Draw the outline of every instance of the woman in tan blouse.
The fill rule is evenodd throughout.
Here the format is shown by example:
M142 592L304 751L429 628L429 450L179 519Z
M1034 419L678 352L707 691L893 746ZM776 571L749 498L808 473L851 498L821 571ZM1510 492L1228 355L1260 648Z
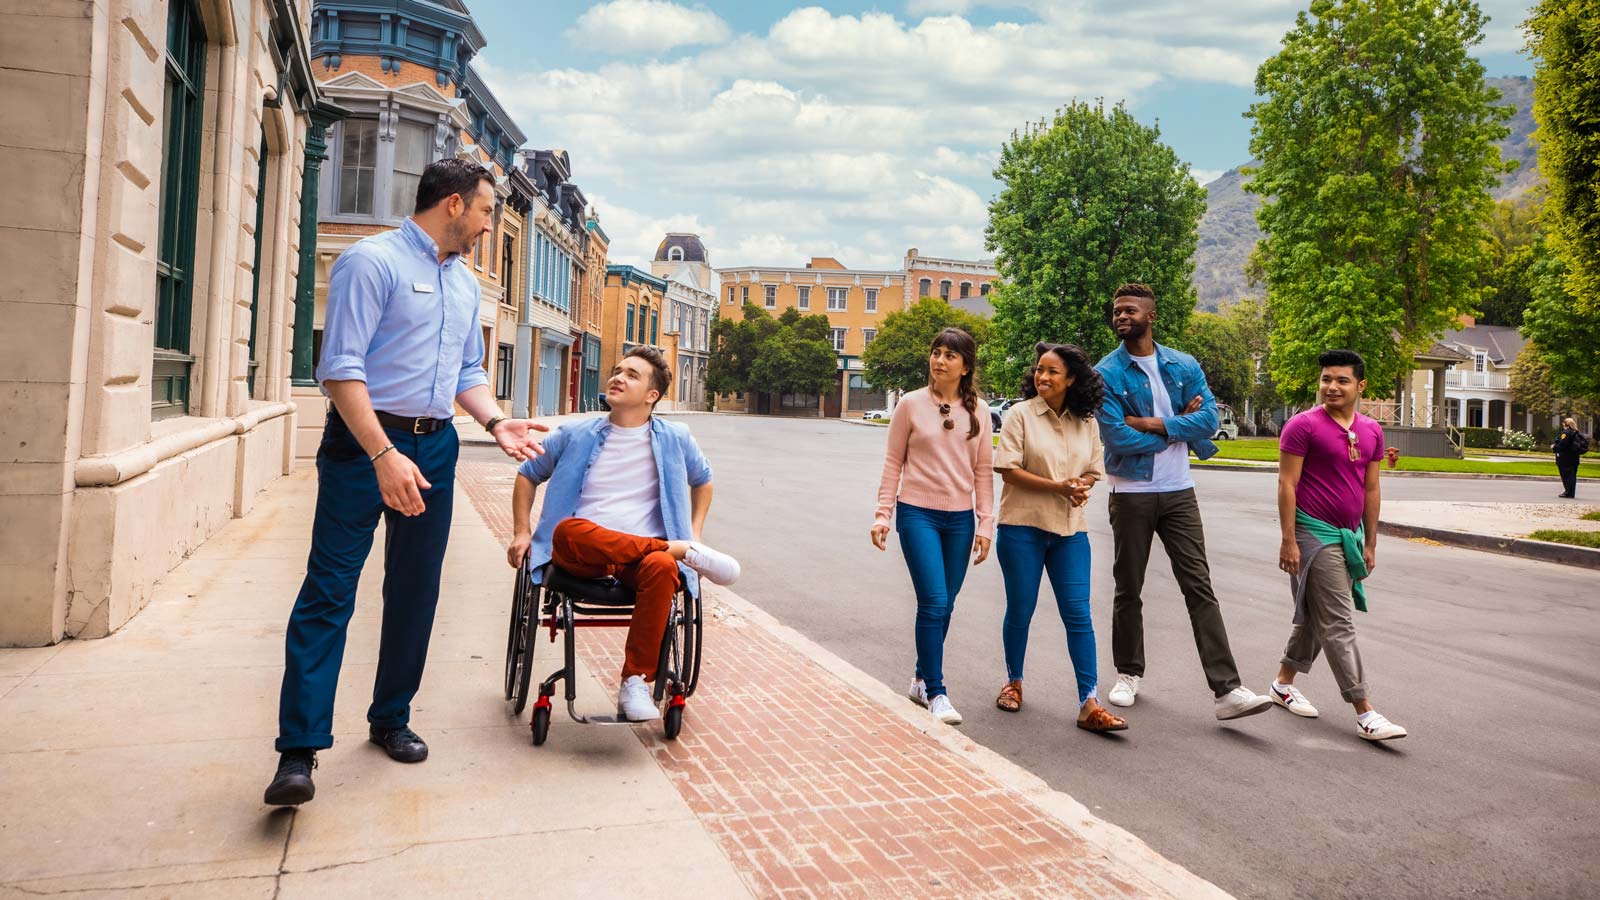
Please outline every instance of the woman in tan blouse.
M1038 343L1037 362L1023 388L1027 401L1007 411L992 465L1004 480L996 545L1008 599L1002 632L1008 677L996 701L1000 710L1017 711L1021 705L1024 655L1043 575L1047 572L1067 634L1067 646L1075 669L1079 704L1078 727L1097 732L1126 730L1127 721L1108 712L1097 700L1097 661L1090 607L1090 548L1083 509L1093 485L1105 476L1102 447L1095 415L1103 397L1103 383L1084 353L1073 345Z

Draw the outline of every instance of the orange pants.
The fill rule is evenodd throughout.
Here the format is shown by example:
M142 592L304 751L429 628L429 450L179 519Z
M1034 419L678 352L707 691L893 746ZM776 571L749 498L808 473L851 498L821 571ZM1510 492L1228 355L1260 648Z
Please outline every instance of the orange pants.
M585 519L569 518L558 523L552 537L552 560L555 565L575 577L593 579L613 577L635 592L635 606L627 636L622 678L640 675L647 681L654 681L663 639L674 596L681 584L677 563L668 551L668 541L622 533L605 528Z

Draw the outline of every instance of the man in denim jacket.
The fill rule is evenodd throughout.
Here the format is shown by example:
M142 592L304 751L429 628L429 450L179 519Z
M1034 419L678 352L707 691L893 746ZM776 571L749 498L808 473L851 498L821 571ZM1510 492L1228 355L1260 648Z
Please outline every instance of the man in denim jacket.
M506 557L512 566L528 565L536 584L547 562L578 578L613 577L635 593L635 603L622 665L618 712L632 722L660 718L650 690L673 599L681 584L696 592L700 575L725 586L735 581L741 572L737 560L700 542L712 495L712 469L685 424L665 421L652 415L656 403L670 391L672 372L658 349L638 346L624 354L609 377L606 395L611 415L566 425L544 441L544 454L520 466L512 498L513 538ZM548 485L537 525L533 526L531 512L537 486Z
M1118 287L1113 301L1112 326L1124 344L1096 365L1105 383L1105 400L1098 414L1110 487L1109 509L1114 538L1113 657L1119 676L1107 699L1116 706L1133 706L1145 667L1141 594L1153 536L1160 537L1184 596L1206 679L1215 697L1215 715L1221 721L1265 712L1272 702L1242 686L1210 580L1201 518L1187 459L1191 446L1202 460L1218 452L1211 440L1220 424L1215 399L1195 358L1155 343L1151 332L1156 318L1154 294L1147 285L1132 283Z

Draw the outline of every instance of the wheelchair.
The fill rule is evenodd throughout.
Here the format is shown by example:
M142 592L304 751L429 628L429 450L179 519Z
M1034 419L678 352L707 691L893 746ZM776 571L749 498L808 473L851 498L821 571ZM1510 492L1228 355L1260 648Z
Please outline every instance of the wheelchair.
M617 715L582 715L575 709L576 631L584 627L629 627L634 606L634 593L615 579L581 580L548 563L542 570L541 583L535 584L527 565L519 566L512 601L505 670L505 699L513 704L513 713L520 716L529 699L534 647L540 629L548 629L551 644L559 634L564 637L562 666L541 683L530 721L533 745L543 745L547 739L556 684L563 682L568 715L579 724L618 725L636 724ZM665 739L675 740L681 731L687 698L694 694L699 678L702 642L702 606L699 594L681 585L673 600L659 656L652 694L657 705L667 701L662 717Z

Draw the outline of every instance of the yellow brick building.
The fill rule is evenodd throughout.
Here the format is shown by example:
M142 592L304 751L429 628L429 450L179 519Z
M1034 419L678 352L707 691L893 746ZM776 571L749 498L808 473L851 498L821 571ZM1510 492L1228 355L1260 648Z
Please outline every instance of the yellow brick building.
M882 406L884 395L864 380L860 358L864 347L874 339L887 313L906 307L904 271L850 269L832 257L813 257L804 267L738 266L720 269L719 315L737 317L747 301L776 316L793 307L804 314L825 314L830 322L832 340L838 361L839 387L831 396L747 397L724 395L718 397L718 409L767 413L814 414L829 417L861 417L867 410Z

